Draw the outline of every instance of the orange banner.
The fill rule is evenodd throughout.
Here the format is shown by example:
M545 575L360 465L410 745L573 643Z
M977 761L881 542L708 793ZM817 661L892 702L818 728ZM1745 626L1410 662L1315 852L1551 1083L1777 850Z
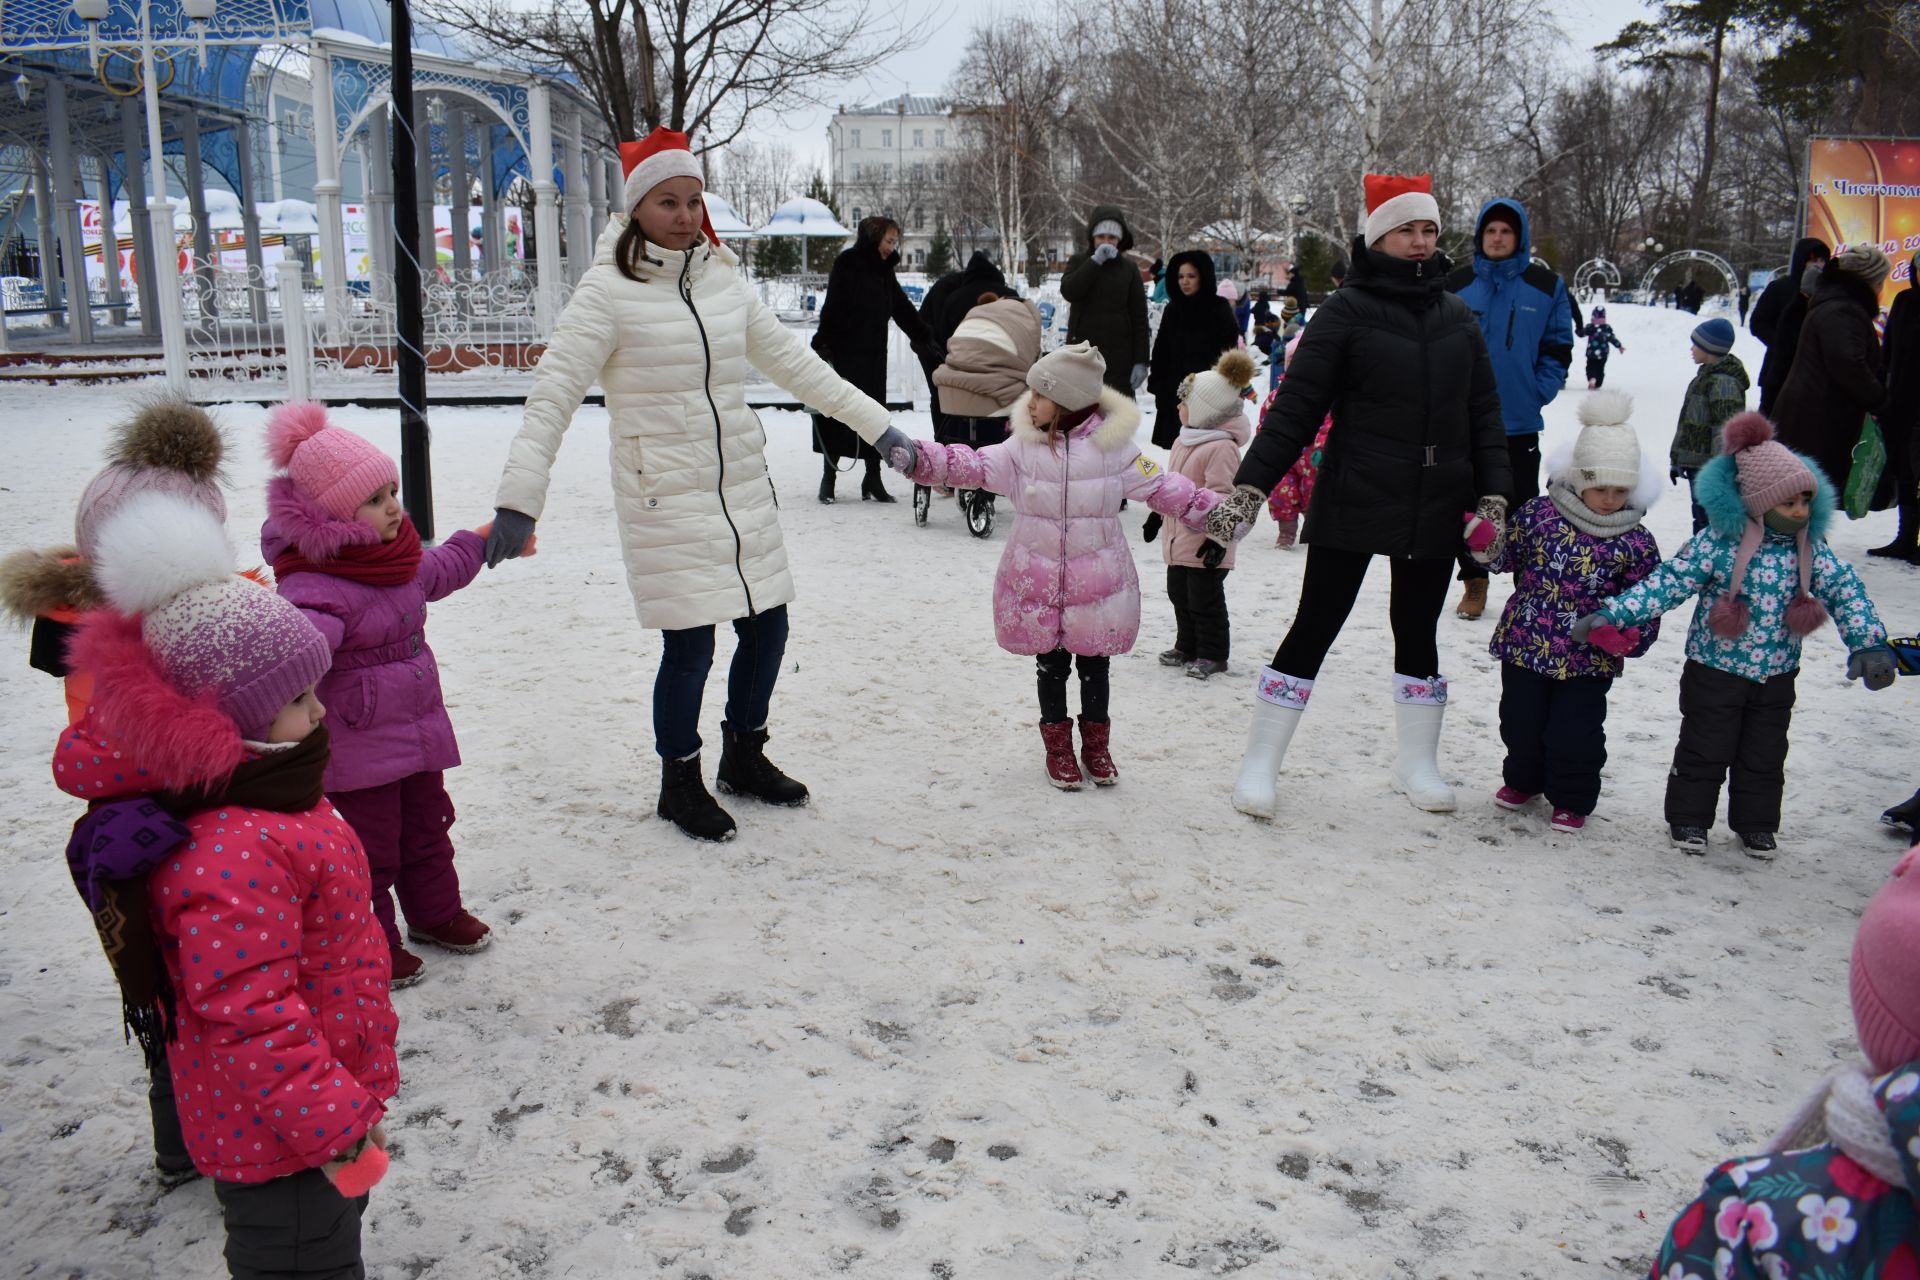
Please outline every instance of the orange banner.
M1911 280L1915 253L1920 251L1920 139L1871 139L1816 136L1810 140L1806 234L1826 241L1836 253L1856 244L1875 244L1892 259L1893 269L1880 294L1883 310Z

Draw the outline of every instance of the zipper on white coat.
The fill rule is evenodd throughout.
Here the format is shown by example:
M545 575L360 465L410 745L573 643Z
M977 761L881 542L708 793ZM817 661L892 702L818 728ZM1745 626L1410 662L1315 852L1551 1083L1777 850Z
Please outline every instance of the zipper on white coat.
M743 566L743 542L728 508L724 493L726 474L723 427L711 390L712 358L706 330L691 296L690 269L695 250L690 249L685 252L679 283L679 293L694 319L702 342L704 363L703 392L713 418L718 472L716 491L724 518L728 524L735 544L735 567L745 595L749 617L757 616L757 612Z

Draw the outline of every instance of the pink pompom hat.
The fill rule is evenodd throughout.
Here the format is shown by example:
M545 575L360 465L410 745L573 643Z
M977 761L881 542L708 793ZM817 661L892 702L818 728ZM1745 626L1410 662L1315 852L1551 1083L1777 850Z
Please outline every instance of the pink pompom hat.
M1740 496L1748 518L1738 545L1728 589L1712 607L1708 616L1709 627L1719 636L1732 639L1745 632L1750 623L1750 607L1739 595L1750 563L1764 536L1764 518L1771 507L1818 488L1813 472L1802 458L1774 439L1773 424L1760 413L1748 411L1728 420L1723 431L1723 451L1733 460ZM1811 593L1812 557L1808 530L1804 526L1797 534L1798 591L1785 612L1789 632L1801 637L1817 629L1827 618L1827 611Z
M382 487L399 482L396 462L366 439L328 422L325 407L315 402L288 402L273 409L266 424L271 463L284 470L298 491L334 519L352 521L357 509Z
M1888 1072L1920 1057L1920 850L1909 851L1893 869L1891 876L1865 908L1857 932L1850 965L1850 989L1858 1041L1876 1072Z

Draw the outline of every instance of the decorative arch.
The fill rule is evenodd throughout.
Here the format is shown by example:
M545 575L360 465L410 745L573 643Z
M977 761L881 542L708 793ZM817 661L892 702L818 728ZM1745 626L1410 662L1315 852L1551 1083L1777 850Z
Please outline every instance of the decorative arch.
M1642 277L1639 287L1641 294L1646 297L1651 297L1656 279L1661 272L1670 266L1683 262L1699 262L1712 268L1721 275L1727 286L1725 292L1730 296L1738 296L1740 281L1730 263L1718 255L1701 249L1687 249L1665 255L1654 262Z
M1616 264L1603 257L1595 257L1584 262L1575 270L1573 286L1577 289L1589 289L1597 286L1612 290L1619 290L1623 284L1623 279Z
M391 65L382 62L335 54L329 57L332 68L336 142L343 147L375 111L391 103ZM458 75L416 65L413 81L417 98L422 92L456 94L485 107L504 125L523 150L529 149L530 128L527 86Z

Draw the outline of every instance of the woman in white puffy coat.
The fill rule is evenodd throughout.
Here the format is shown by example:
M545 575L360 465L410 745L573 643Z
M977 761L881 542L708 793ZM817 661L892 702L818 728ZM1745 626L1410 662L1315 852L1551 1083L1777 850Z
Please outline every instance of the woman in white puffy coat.
M906 442L880 405L840 378L760 302L706 222L699 166L681 134L658 129L643 143L622 145L628 214L611 218L538 367L498 493L488 563L519 554L544 507L552 462L574 412L597 379L611 415L611 468L623 554L641 625L664 631L663 655L654 690L654 728L664 770L658 813L698 839L731 839L736 824L707 791L700 770L698 720L717 624L731 621L739 639L729 678L719 789L781 805L805 805L808 790L776 769L764 756L770 698L784 651L792 583L764 455L765 431L743 395L748 363L814 410L844 422L883 451Z

